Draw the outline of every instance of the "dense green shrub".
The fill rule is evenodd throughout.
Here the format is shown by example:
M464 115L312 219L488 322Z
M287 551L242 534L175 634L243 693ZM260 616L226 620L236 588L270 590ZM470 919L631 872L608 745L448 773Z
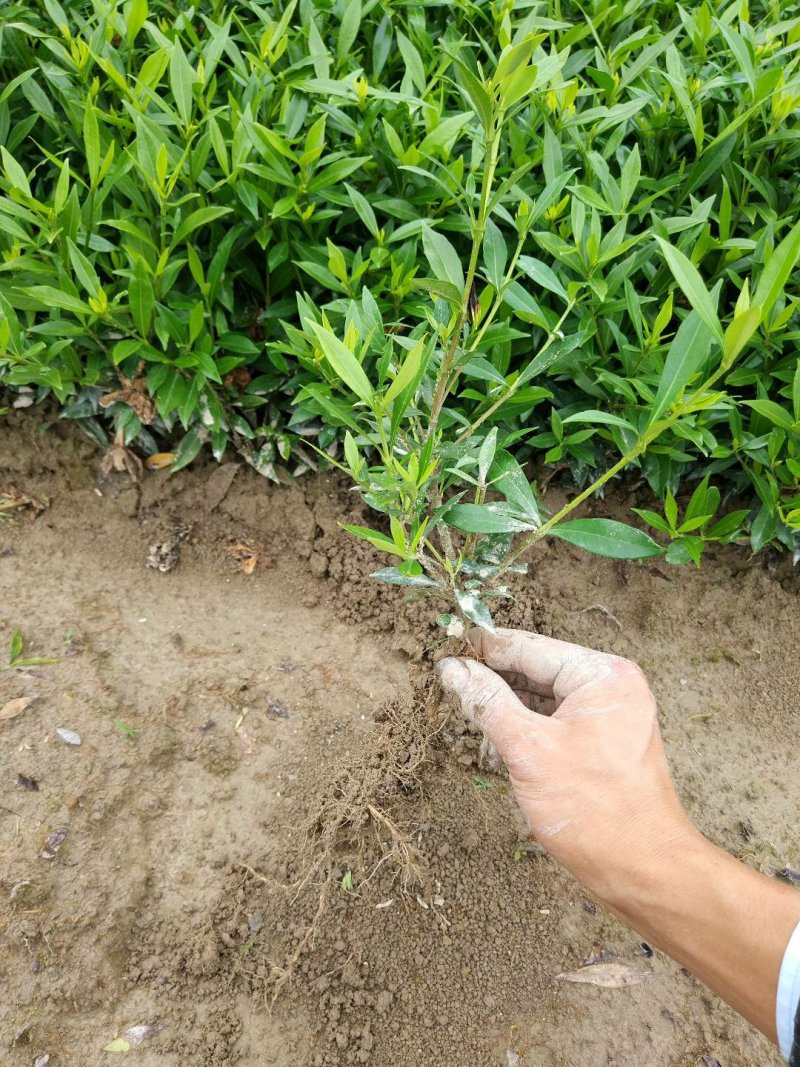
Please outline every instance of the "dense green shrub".
M475 276L473 352L439 418L442 426L498 425L505 449L568 467L583 486L630 449L650 419L671 342L691 303L710 325L702 371L719 358L723 330L734 355L719 392L673 422L641 461L644 477L664 503L668 526L681 480L709 477L727 495L754 501L717 535L736 538L747 528L755 550L776 539L795 548L800 521L800 379L797 351L798 144L800 18L796 4L703 3L691 9L658 0L416 4L344 2L240 3L213 0L180 10L166 2L6 3L0 28L0 383L53 394L97 438L105 441L101 401L126 442L151 453L183 430L176 467L190 461L207 439L218 456L232 443L262 472L314 465L315 447L336 457L345 428L355 432L353 409L319 340L329 325L356 353L371 382L384 381L418 335L407 324L444 322L473 246L471 228L487 167L480 84L506 45L537 35L513 118L497 147L490 219ZM684 556L696 555L698 545L683 536ZM530 362L551 337L547 361Z

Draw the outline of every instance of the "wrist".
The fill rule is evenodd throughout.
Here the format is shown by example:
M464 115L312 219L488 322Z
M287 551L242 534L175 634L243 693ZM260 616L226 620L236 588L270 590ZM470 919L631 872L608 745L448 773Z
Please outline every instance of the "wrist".
M600 883L592 887L602 903L624 921L644 934L649 932L649 925L666 902L665 898L679 896L690 889L690 884L696 877L695 873L711 861L716 849L700 832L681 811L671 818L643 826L639 831L626 835L626 840L617 851L618 859Z

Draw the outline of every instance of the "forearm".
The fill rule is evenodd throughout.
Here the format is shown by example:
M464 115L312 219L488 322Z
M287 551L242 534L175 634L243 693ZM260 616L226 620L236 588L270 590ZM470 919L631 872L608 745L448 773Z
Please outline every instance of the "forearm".
M749 868L706 840L694 830L677 846L672 848L639 871L633 872L605 903L620 919L689 970L772 1040L776 1040L775 1011L779 971L787 944L800 919L800 893Z

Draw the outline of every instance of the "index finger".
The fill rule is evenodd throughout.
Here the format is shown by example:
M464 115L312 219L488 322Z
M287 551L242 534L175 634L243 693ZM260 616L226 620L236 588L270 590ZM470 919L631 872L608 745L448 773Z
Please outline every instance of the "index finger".
M470 640L478 654L488 666L496 670L522 673L528 678L533 689L541 696L554 696L558 702L577 690L623 673L638 673L638 669L633 663L616 656L530 632L511 629L497 629L494 634L482 628L470 632Z

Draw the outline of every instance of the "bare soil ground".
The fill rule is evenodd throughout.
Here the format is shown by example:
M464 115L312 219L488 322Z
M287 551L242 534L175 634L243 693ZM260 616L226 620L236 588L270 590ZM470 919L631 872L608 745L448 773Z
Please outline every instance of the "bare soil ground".
M320 930L273 1007L269 999L281 966L304 937L319 886L289 893L304 827L348 768L381 766L386 699L406 699L425 677L436 636L429 605L412 605L367 579L377 556L338 531L338 520L360 521L359 506L335 478L321 477L277 489L243 468L202 465L173 477L153 472L137 487L120 475L97 491L98 456L92 445L57 427L44 433L32 417L5 421L0 440L0 484L50 502L34 520L20 510L0 525L0 641L5 651L19 626L27 654L57 659L54 663L0 673L0 709L16 697L34 698L22 713L0 725L0 1063L93 1067L115 1061L103 1048L131 1025L162 1026L129 1054L135 1064L171 1067L316 1067L364 1063L379 1067L598 1067L714 1067L778 1064L768 1044L671 961L644 949L551 860L524 842L503 775L477 774L475 737L434 708L435 741L426 747L395 729L391 758L416 770L386 801L391 818L408 832L424 874L422 885L404 894L391 856L392 836L372 820L366 853L342 851ZM800 865L799 581L788 560L721 549L698 570L605 562L556 544L539 551L501 620L634 657L644 666L659 698L664 735L679 790L694 820L719 844L765 873ZM642 984L611 990L555 981L587 958L597 943L654 974ZM168 573L147 567L147 556L178 563ZM597 503L597 514L615 514L628 500ZM81 746L64 743L58 728L78 732ZM55 855L50 834L68 831Z

